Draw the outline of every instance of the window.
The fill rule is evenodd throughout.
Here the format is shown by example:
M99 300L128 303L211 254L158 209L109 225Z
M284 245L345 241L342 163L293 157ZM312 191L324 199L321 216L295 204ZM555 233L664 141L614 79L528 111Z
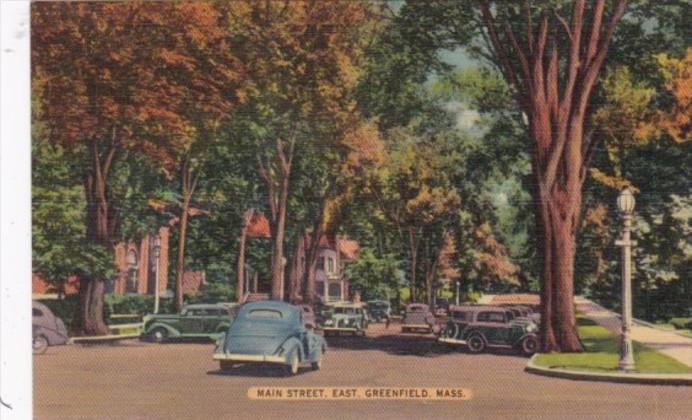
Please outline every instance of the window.
M32 316L35 317L41 317L43 316L43 312L41 310L34 308L32 310Z
M335 264L334 258L330 257L328 257L327 260L328 265L326 271L329 273L334 273L335 271Z
M322 270L325 271L325 257L321 256L319 258L318 256L317 267L317 268Z
M256 309L258 310L253 310L249 312L248 316L249 318L272 319L282 319L282 314L280 311L260 309Z
M504 313L500 312L482 312L478 314L477 319L478 322L505 323Z
M471 318L471 314L470 312L460 311L456 311L452 312L452 318L456 320L463 321L469 321Z
M341 297L341 287L340 283L330 283L328 287L329 297L331 298L340 299Z
M325 285L323 281L317 281L316 284L316 294L319 296L325 296Z

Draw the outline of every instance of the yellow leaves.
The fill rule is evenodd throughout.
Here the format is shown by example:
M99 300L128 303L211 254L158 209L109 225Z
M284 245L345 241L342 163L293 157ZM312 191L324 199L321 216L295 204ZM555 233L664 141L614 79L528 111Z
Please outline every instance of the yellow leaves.
M679 143L690 141L692 129L692 47L688 48L684 57L680 59L672 58L665 54L661 54L656 57L660 65L662 74L665 80L666 88L672 95L674 99L674 103L669 111L665 112L660 111L657 115L658 125L675 141Z
M590 168L590 174L593 179L600 184L606 187L619 191L627 187L631 187L629 188L636 192L639 190L632 185L630 181L622 177L615 175L609 175L596 168Z
M481 273L490 280L497 280L516 285L520 284L517 276L519 272L519 268L510 259L505 248L495 237L492 232L491 226L487 222L477 226L473 233L477 246L474 252L474 264L480 273Z

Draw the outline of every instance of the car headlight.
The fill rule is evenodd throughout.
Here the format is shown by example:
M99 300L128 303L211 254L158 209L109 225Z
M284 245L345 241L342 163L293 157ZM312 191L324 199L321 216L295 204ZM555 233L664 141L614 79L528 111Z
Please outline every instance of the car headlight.
M325 321L325 325L326 325L330 326L334 324L334 321L331 319L329 319Z
M534 324L530 324L526 326L526 331L530 333L537 331L537 326Z

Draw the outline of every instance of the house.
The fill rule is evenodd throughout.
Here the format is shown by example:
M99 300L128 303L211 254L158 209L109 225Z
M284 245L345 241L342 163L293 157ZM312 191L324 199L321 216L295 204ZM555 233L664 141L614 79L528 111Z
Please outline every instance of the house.
M347 263L353 261L357 258L358 246L358 242L339 235L331 237L323 235L320 239L315 277L316 292L317 298L324 302L341 301L349 300L349 282L345 275L344 269Z
M170 227L175 225L178 221L177 217L173 217L167 225L160 227L156 233L148 234L137 240L125 241L119 243L114 246L114 262L116 269L116 273L114 277L106 281L104 292L121 295L155 295L157 278L159 296L165 296L173 294L168 289L169 245ZM60 294L69 295L79 293L79 283L76 276L70 276L60 289L53 286L38 273L34 272L32 276L32 298L45 298L56 297ZM205 285L205 271L185 271L183 278L183 294L196 294ZM190 217L203 214L202 210L190 209ZM155 247L158 239L159 253L157 258Z

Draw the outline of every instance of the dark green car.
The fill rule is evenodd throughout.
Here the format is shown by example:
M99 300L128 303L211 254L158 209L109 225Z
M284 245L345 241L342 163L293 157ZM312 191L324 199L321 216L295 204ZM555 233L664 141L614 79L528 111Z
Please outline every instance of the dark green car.
M234 308L223 304L191 304L183 307L180 314L150 314L144 317L143 336L154 342L162 342L174 338L207 338L214 340L228 329L233 320Z
M451 306L447 323L440 333L438 341L442 343L465 346L473 353L479 353L489 348L512 348L517 349L526 355L530 355L536 352L538 347L537 325L529 320L525 319L516 319L512 311L507 308L492 306Z

